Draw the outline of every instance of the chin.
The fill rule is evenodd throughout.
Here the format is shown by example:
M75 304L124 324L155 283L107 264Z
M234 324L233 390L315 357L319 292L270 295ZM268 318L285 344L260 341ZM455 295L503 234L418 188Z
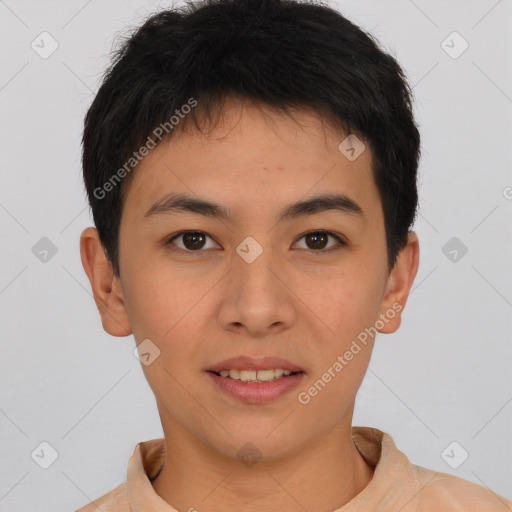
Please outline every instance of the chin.
M226 439L226 435L222 440L210 440L211 447L224 457L241 460L250 468L252 459L261 462L272 462L286 457L291 455L300 449L300 441L294 439L284 430L279 433L275 432L268 436L272 429L265 429L264 432L249 428L240 430L235 434L232 429L233 438Z

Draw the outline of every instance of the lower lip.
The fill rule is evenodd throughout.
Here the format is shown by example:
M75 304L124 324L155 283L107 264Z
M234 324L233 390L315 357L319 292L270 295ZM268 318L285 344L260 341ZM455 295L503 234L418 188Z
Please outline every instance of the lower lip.
M212 372L207 372L216 384L223 392L244 402L249 403L261 404L273 401L277 399L286 393L297 387L305 376L303 372L265 382L244 382L242 381L220 376Z

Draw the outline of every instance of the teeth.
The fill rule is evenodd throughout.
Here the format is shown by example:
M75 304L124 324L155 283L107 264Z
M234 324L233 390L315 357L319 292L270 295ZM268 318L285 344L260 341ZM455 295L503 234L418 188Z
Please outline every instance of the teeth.
M239 377L243 382L247 382L256 380L257 372L258 371L246 370L241 370L240 373L240 377Z
M274 370L270 369L268 370L258 370L256 376L258 381L269 381L274 379L275 375L275 374Z
M230 370L223 370L219 372L222 377L227 377L245 382L249 382L256 381L265 382L280 378L290 375L292 372L289 370L277 369L253 370L241 370L234 369Z

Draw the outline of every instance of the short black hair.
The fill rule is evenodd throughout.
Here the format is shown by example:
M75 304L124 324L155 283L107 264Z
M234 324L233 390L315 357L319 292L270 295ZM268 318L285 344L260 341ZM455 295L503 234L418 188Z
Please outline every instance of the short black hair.
M288 113L297 108L313 109L347 133L356 135L370 145L373 165L373 176L380 195L385 221L388 270L392 269L399 253L407 243L408 232L415 219L418 200L417 171L420 154L420 136L412 113L412 92L402 69L394 57L383 50L372 36L333 9L312 0L201 0L154 14L125 38L120 48L114 51L110 66L105 73L100 87L85 117L82 144L83 177L96 228L115 275L119 276L119 229L124 199L135 168L144 153L143 147L150 148L187 125L191 119L199 131L203 122L221 112L225 100L230 97L253 101Z

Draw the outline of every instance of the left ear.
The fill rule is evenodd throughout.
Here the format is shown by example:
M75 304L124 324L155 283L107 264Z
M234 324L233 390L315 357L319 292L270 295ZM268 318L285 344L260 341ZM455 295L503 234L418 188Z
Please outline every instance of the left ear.
M401 251L398 256L394 266L389 274L383 299L380 310L380 323L378 320L376 325L385 324L382 328L376 329L382 333L393 333L400 327L402 311L405 307L409 294L419 266L419 243L417 235L411 230L408 234L408 240L407 244Z

